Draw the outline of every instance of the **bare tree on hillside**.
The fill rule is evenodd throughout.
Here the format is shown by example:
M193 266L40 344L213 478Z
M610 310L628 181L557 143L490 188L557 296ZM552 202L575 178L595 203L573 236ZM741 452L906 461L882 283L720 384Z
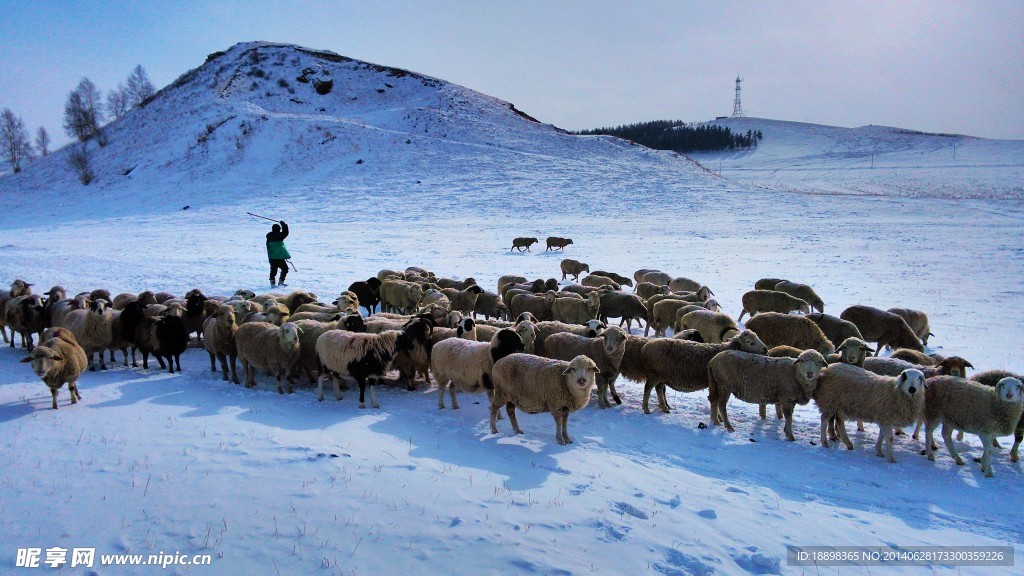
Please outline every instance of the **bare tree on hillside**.
M38 129L35 140L35 146L41 157L46 157L49 153L49 146L51 141L48 133L44 127L40 126Z
M72 168L83 185L88 185L95 177L90 165L90 155L87 142L82 142L78 145L73 144L70 148L68 160Z
M14 173L20 172L23 161L31 158L32 152L28 134L21 118L16 116L10 109L5 108L0 119L0 145L6 158L10 163Z
M130 108L129 99L130 97L127 89L123 83L119 83L117 89L112 90L108 93L106 106L108 112L113 119L117 119L123 116Z
M103 110L100 103L102 97L97 87L87 78L83 78L76 89L70 92L65 105L64 120L64 127L69 136L77 138L81 143L95 137L100 146L106 145L106 139L101 127L104 117Z
M128 107L133 108L140 107L144 101L151 97L155 93L155 89L143 67L139 64L134 68L127 81Z

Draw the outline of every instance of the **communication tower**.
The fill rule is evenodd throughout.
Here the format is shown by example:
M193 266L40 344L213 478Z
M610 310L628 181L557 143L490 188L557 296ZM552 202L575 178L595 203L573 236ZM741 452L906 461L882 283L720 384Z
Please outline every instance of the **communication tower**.
M744 117L745 113L741 105L741 85L742 79L737 74L735 90L734 107L732 114L732 117Z

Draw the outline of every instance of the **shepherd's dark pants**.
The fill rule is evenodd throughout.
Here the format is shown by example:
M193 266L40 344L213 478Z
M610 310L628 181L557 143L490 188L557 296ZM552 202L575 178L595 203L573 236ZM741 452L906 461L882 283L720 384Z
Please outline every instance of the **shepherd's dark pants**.
M280 277L278 283L283 283L288 271L287 262L283 259L269 259L270 267L270 281L274 282L276 272L280 269Z

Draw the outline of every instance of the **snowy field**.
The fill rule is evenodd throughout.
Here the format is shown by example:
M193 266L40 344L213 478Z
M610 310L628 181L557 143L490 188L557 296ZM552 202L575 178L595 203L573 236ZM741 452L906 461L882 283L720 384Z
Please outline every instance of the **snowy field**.
M82 375L82 402L72 407L64 390L58 411L15 347L0 347L0 442L6 463L0 472L0 573L123 574L664 574L1018 574L1015 567L797 567L787 563L787 546L1011 546L1024 552L1020 497L1024 473L1003 451L994 457L995 478L984 478L976 462L958 468L942 450L933 464L917 453L922 445L904 436L896 442L897 465L873 456L875 429L852 435L857 451L818 447L818 412L813 405L796 408L794 443L786 442L779 422L758 420L756 407L730 402L735 434L709 426L706 393L669 393L673 414L642 414L642 383L619 380L623 405L600 411L593 403L568 419L573 446L556 444L550 415L521 416L525 436L515 436L503 419L498 436L488 433L486 397L463 395L460 410L437 410L435 387L380 389L380 410L359 410L354 389L341 401L319 401L307 385L283 397L265 376L255 391L219 380L201 349L185 352L182 374L120 367ZM710 284L728 314L739 315L741 294L762 276L783 276L813 285L833 315L856 303L923 309L931 317L933 351L964 356L977 367L1024 371L1016 339L1024 322L1024 206L1019 195L970 193L947 168L921 169L942 193L913 180L914 194L836 194L741 174L743 158L725 159L722 178L672 154L652 152L604 138L577 138L491 111L506 108L462 89L472 105L453 112L446 138L403 124L432 91L377 112L329 109L313 118L259 104L265 122L242 151L212 148L189 164L183 159L195 133L147 149L131 178L104 177L88 189L67 180L58 161L0 180L0 210L4 216L0 279L26 278L40 292L60 283L71 293L103 287L115 292L150 289L227 295L242 287L266 291L265 225L243 215L248 211L288 220L293 232L286 242L299 269L288 276L289 285L330 297L383 268L421 266L454 278L472 276L491 291L502 273L555 278L563 256L628 275L638 268L658 268ZM95 548L94 567L17 568L17 549ZM100 554L210 554L209 566L100 566ZM331 123L334 165L315 157L299 172L297 134ZM513 236L572 236L565 253L509 253ZM766 128L764 145L803 147L813 136L790 125L778 139ZM196 108L199 126L230 108L239 115L254 104L233 101ZM830 181L841 161L805 171L819 181ZM999 185L1006 166L971 167ZM158 138L155 121L161 102L153 102L145 126ZM120 164L133 163L127 148L106 151ZM964 452L980 456L978 438L967 437ZM461 131L468 116L480 129ZM197 86L216 85L200 73Z

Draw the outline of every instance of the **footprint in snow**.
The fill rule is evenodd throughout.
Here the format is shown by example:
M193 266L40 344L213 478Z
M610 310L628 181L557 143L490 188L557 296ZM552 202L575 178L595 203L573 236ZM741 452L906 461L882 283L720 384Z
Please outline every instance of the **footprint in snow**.
M715 566L709 562L719 562L716 560L708 558L708 562L700 558L686 554L674 549L667 549L665 556L665 562L654 563L652 566L656 571L667 576L708 576L716 573Z
M626 526L617 525L604 520L595 520L595 527L598 532L597 539L608 543L620 541L626 538L631 529Z
M705 509L698 512L697 515L703 518L712 520L717 519L717 513L712 509Z
M726 488L727 493L728 492L745 495L749 495L750 494L746 491L739 488L733 487L730 487Z
M626 514L635 518L645 520L649 519L649 515L645 512L625 502L617 502L612 504L612 508L622 514Z
M581 484L577 484L568 490L568 494L575 496L579 496L588 489L589 489L589 485Z
M757 547L753 546L746 548L751 552L732 556L735 563L751 574L781 574L781 562L779 558L760 552Z

